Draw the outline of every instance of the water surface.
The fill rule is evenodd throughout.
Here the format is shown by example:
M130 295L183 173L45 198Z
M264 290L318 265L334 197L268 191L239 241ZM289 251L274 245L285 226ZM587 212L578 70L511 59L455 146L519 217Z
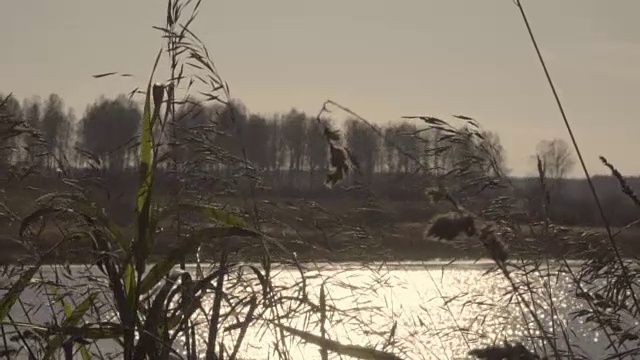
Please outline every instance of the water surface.
M303 271L306 283L306 293L311 303L319 304L320 287L324 284L327 306L337 309L329 312L327 330L329 337L342 343L383 348L409 359L464 359L470 349L507 340L519 340L539 335L530 319L523 319L523 308L509 298L511 286L500 273L487 273L492 262L460 262L450 263L444 262L373 264L364 265L355 263L329 264L305 264ZM603 357L603 342L600 333L589 331L579 320L572 320L570 313L584 306L575 297L566 277L544 278L532 273L529 280L542 288L537 303L553 303L556 311L551 312L548 307L535 309L544 325L561 336L563 326L571 331L570 339L575 345L574 352L596 359ZM248 330L240 355L244 359L257 359L278 358L273 349L277 338L272 328L257 326ZM31 289L21 296L27 306L41 306L35 311L30 311L29 320L19 306L14 307L12 314L14 320L41 323L51 319L52 310L47 304L54 298ZM280 346L288 347L293 359L320 359L318 347L288 337ZM306 311L287 322L289 326L320 335L318 311ZM95 269L78 266L72 268L73 276L69 278L58 278L57 281L75 285L74 291L79 298L89 287L85 285L87 274L98 274ZM283 287L301 282L301 272L293 267L273 267L273 282ZM222 335L230 350L237 332L231 331ZM293 287L282 292L294 298L301 298L299 288ZM48 267L43 270L43 278L55 280L55 269ZM259 287L246 285L242 290L236 288L237 293L254 291L260 295ZM102 355L114 350L113 344L101 344ZM296 302L292 300L290 305L279 308L281 312L295 308ZM199 335L206 338L206 323L199 327ZM207 310L212 306L209 298L203 305ZM195 273L195 266L189 266L188 270ZM236 322L230 318L227 325ZM393 327L394 335L389 337Z

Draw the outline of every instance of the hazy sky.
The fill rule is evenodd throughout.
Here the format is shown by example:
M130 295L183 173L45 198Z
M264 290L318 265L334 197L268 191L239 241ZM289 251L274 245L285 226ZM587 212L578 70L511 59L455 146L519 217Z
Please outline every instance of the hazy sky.
M223 78L227 80L234 96L241 99L252 112L287 111L291 106L316 114L324 100L332 98L378 124L399 120L402 115L425 114L447 118L451 113L476 117L484 127L498 132L508 153L508 161L516 176L534 173L529 157L540 139L559 137L569 140L516 6L509 0L268 0L204 0L195 31L210 49ZM86 105L102 94L109 96L129 91L146 82L154 56L162 43L152 25L162 25L165 9L164 1L5 0L0 13L0 73L1 93L13 92L19 98L58 92L81 116ZM592 173L604 172L597 158L603 154L626 175L639 175L640 129L640 24L636 21L640 10L639 0L523 0L524 5ZM135 73L135 78L92 79L92 74L111 71Z

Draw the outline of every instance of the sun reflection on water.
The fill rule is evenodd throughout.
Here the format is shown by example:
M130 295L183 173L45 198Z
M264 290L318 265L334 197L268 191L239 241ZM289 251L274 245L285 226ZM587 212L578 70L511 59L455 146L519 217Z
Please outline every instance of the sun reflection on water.
M306 292L302 294L296 285L301 281L301 272L293 267L273 267L272 280L277 288L277 296L289 296L286 301L280 300L277 312L259 314L257 325L249 328L238 355L239 359L278 359L274 345L277 339L274 327L265 326L265 320L299 311L295 315L287 317L286 325L320 336L319 315L320 294L322 285L326 291L327 323L326 328L328 337L343 344L366 346L395 353L406 359L465 359L470 349L492 344L502 344L504 340L524 340L542 336L524 307L513 298L513 285L523 289L524 298L548 331L557 334L557 348L564 349L563 329L570 338L574 352L588 355L592 358L603 358L605 343L602 333L593 331L581 318L574 319L570 314L585 306L575 295L570 279L565 275L546 277L531 271L523 283L515 276L515 284L510 284L501 273L487 273L490 264L455 263L447 266L436 263L369 264L305 265ZM321 359L319 348L287 335L279 347L285 345L293 359ZM252 293L261 295L260 283L238 282L228 294L237 300ZM204 344L207 337L208 315L200 313L197 328L200 344ZM222 331L218 338L231 351L239 330L236 326L233 331ZM45 323L51 315L47 313L48 306L42 306L30 316L38 323ZM240 323L245 319L245 313L234 313L224 322L223 327ZM26 292L22 297L29 303L46 302L46 297ZM79 287L85 270L78 270L78 276L67 279ZM205 299L202 308L209 313L212 306L212 296ZM233 284L233 277L251 278L247 274L234 273L226 283ZM105 353L117 350L117 345L103 344ZM18 322L28 320L16 310L14 317ZM536 350L543 351L544 341L536 341ZM638 326L637 321L630 316L628 327ZM305 298L306 303L301 308L297 299ZM532 292L523 286L524 282L531 287ZM339 358L330 354L329 358Z
M397 322L394 339L386 349L411 359L465 359L469 350L485 345L500 344L505 340L521 340L542 336L525 311L510 295L510 285L500 273L486 274L487 266L453 265L447 267L411 264L391 266L327 266L311 269L306 272L309 299L315 304L319 303L320 286L324 283L328 303L345 312L330 316L327 331L330 339L346 344L373 346L379 349L389 341L389 333ZM530 276L527 281L538 291L535 312L548 331L555 331L561 337L562 328L571 329L574 342L581 348L573 350L591 354L603 351L598 346L599 334L580 327L582 320L571 320L570 312L578 309L581 305L571 293L568 278L551 279L551 287L543 282L550 280ZM274 358L273 345L276 338L271 333L256 329L249 329L242 354L243 358L254 359ZM318 347L291 338L286 342L293 359L321 359ZM292 319L289 325L319 335L319 327L306 315ZM296 269L280 269L274 280L281 285L292 285L300 277ZM551 313L550 306L540 305L553 303L555 311ZM538 350L545 344L537 342ZM207 328L201 327L202 336ZM551 297L545 289L551 289ZM557 347L563 348L559 340Z

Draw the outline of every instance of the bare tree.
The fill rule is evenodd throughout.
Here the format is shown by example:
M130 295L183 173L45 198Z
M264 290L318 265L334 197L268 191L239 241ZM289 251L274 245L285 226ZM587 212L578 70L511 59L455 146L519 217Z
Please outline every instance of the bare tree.
M42 169L44 165L43 147L41 142L37 140L37 137L26 133L22 140L24 147L21 156L21 160L32 165L38 169ZM25 123L35 131L40 131L42 128L42 103L40 98L36 96L23 100L23 115Z
M243 147L247 144L244 137L244 132L247 121L248 111L245 105L240 100L234 99L227 106L223 106L216 104L215 108L223 108L217 111L217 130L221 133L216 143L223 149L236 156L241 156Z
M380 136L372 128L356 119L349 119L346 123L346 138L349 149L355 157L364 176L366 181L370 184L372 180L377 164L379 158L378 154L380 151L382 142Z
M314 177L316 169L326 169L328 164L328 153L326 140L324 136L324 129L323 125L312 119L309 119L307 127L307 145L306 150L308 159L307 159L309 170L309 177L310 187L312 187L314 183Z
M0 113L2 124L1 123L2 132L0 135L0 164L3 165L14 163L18 158L17 149L19 145L19 136L7 136L6 134L13 132L9 130L15 130L15 126L21 122L23 118L23 112L19 102L12 96L7 96L0 94L0 104L2 104L2 108Z
M209 121L213 122L214 116L214 109L198 104L192 104L188 103L178 107L176 113L175 126L170 133L171 150L173 153L173 158L180 163L184 163L190 160L194 160L197 155L198 142L193 140L201 137L206 136L206 127Z
M290 179L288 179L292 182L296 173L302 169L304 159L306 143L306 131L307 115L303 112L298 111L295 109L291 109L284 119L282 126L282 132L285 144L288 151L289 169L288 168Z
M489 131L481 131L482 138L478 145L480 152L480 156L483 162L485 174L493 176L506 175L510 172L506 165L505 151L501 143L499 135L495 132Z
M418 129L415 125L407 122L403 122L397 125L388 125L384 131L386 159L386 168L391 172L402 172L407 173L412 170L412 160L420 158L420 145L415 135ZM413 159L406 156L408 153Z
M397 140L397 133L396 128L389 124L385 127L384 132L384 140L385 168L388 173L395 173L399 169L398 162L398 156L396 148L394 147Z
M268 166L268 158L270 155L268 152L268 146L269 142L268 135L268 127L267 120L262 116L253 114L248 117L244 135L248 160L261 169L266 169Z
M60 159L64 156L67 149L71 135L72 126L70 123L68 116L64 109L64 103L62 99L58 94L51 93L45 102L41 123L41 128L48 150L46 166L50 169L56 167L56 159Z
M573 169L575 165L575 161L573 153L567 142L561 139L554 139L552 140L544 140L538 143L536 150L536 157L539 158L541 163L543 172L547 178L558 179L565 178Z
M276 179L279 178L281 169L284 163L285 155L285 141L282 129L282 120L280 115L273 115L273 117L268 120L268 133L265 135L268 140L267 144L268 160L268 169L272 172Z

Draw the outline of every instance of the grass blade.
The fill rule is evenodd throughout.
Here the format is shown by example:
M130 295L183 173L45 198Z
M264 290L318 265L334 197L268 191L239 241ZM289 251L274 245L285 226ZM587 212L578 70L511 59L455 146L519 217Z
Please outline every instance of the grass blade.
M249 236L256 237L258 234L249 230L235 227L212 227L203 229L191 237L187 239L158 263L151 268L147 274L142 280L139 285L139 294L145 294L155 287L179 262L183 257L192 252L202 243L209 239L219 239L232 236Z
M65 319L62 324L61 328L75 327L79 323L90 308L95 300L95 295L92 294L79 304ZM50 359L53 355L55 351L62 347L66 337L64 333L59 332L47 343L45 352L44 359ZM74 336L71 341L75 342Z
M137 237L134 244L134 254L138 275L144 272L146 258L151 248L151 231L149 228L152 184L153 178L152 154L153 140L153 121L151 111L151 105L152 85L153 77L159 61L161 53L161 50L157 56L147 87L145 98L142 120L142 128L140 136L140 143L139 164L140 178L138 186L135 211L137 220L136 224L137 228ZM155 113L159 109L153 109Z
M8 314L15 303L21 294L29 284L31 280L36 273L40 268L42 264L42 259L40 262L28 270L22 273L18 280L14 283L6 294L0 300L0 321L3 321Z
M325 339L319 336L281 324L273 324L277 327L292 335L296 336L305 341L338 354L366 360L403 360L402 358L390 353L370 348L354 345L345 345L333 340Z
M194 204L185 203L170 206L163 210L159 215L157 221L161 221L165 219L178 211L183 212L192 212L201 214L211 220L214 220L225 225L240 227L245 227L247 226L243 220L239 217L214 205Z

